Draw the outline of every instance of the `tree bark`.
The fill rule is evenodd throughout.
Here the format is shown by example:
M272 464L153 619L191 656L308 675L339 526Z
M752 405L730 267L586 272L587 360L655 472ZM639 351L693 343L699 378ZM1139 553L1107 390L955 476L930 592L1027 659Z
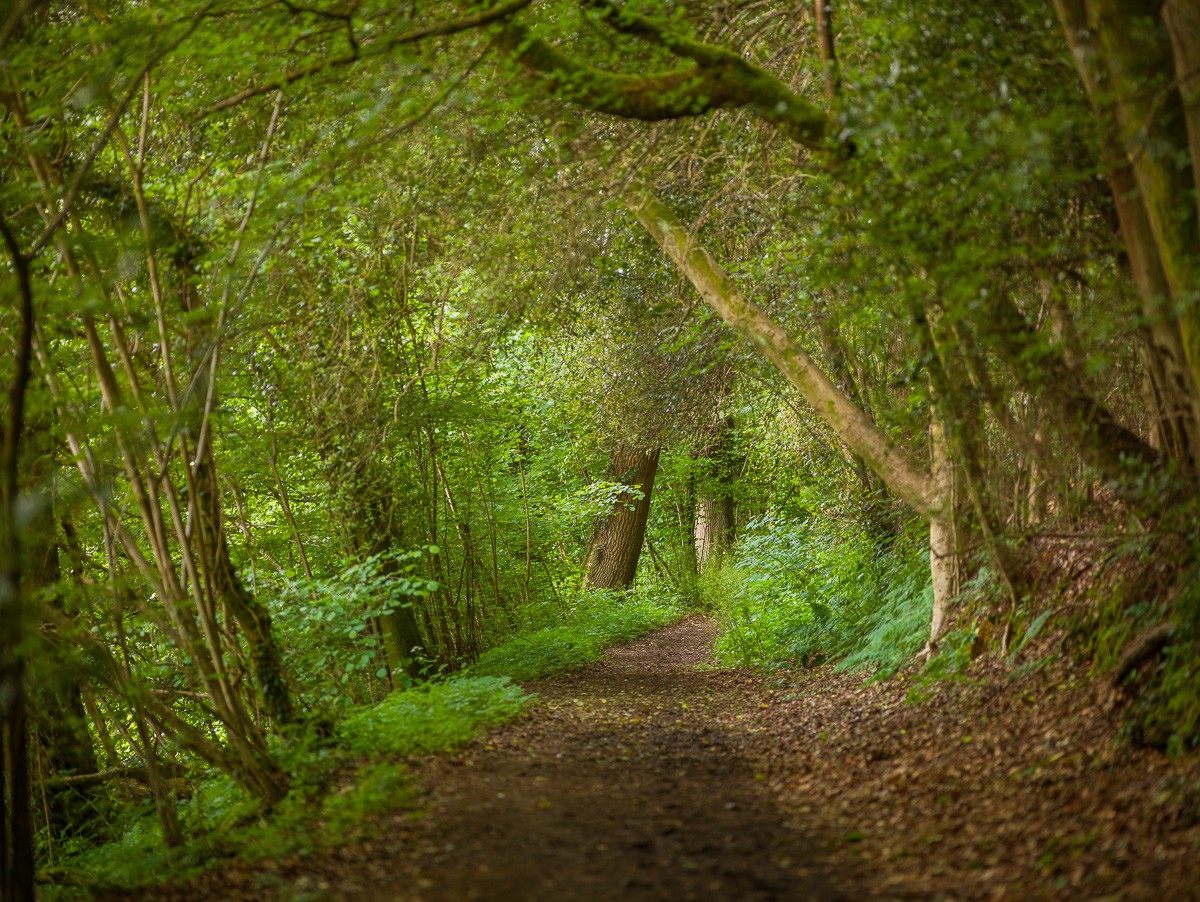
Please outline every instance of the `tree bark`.
M232 612L245 638L252 668L266 711L279 727L293 723L296 717L291 695L283 674L282 657L275 637L269 612L245 587L231 558L223 521L223 511L211 445L201 450L201 460L196 476L199 505L200 546L204 559L203 566L213 597L222 600Z
M712 445L707 454L710 471L708 478L701 483L702 488L698 495L694 530L697 568L701 572L719 565L725 553L736 539L736 529L734 487L736 465L731 447L733 420L726 416L717 424Z
M814 17L818 51L822 61L824 85L827 100L832 108L836 101L839 84L839 74L834 42L832 14L833 0L814 0Z
M942 632L951 600L959 593L961 564L954 499L954 467L946 426L935 408L930 427L931 479L937 496L946 500L929 520L930 532L929 544L933 599L929 642L931 648Z
M613 510L597 523L589 546L585 567L584 586L593 589L627 589L633 584L645 536L653 487L658 465L660 448L650 450L622 445L612 452L608 479L622 485Z
M18 465L25 424L25 404L31 373L34 315L30 260L22 251L6 219L0 216L0 228L16 278L15 303L19 324L12 377L6 391L6 408L0 450L0 741L0 897L7 902L32 902L34 895L33 842L25 686L24 622L26 617L20 528L16 506L19 487Z

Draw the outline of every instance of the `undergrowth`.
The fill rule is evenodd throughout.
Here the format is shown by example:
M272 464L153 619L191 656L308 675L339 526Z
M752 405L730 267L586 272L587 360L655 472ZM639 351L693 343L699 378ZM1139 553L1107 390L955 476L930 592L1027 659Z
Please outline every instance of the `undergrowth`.
M721 616L723 630L716 651L722 663L772 669L782 666L808 667L839 659L841 668L870 670L885 676L905 665L926 641L932 604L928 557L915 527L894 538L883 539L856 525L831 523L826 519L783 520L764 518L751 522L726 564L702 577L702 591Z
M560 623L515 638L483 654L466 672L477 677L504 676L521 682L579 667L598 659L605 647L624 642L663 626L679 618L684 612L684 607L677 601L653 591L644 590L625 593L598 591L583 594Z
M506 676L461 676L439 683L427 683L407 691L394 693L375 706L356 712L339 726L339 735L351 751L364 755L405 755L433 753L446 750L462 744L487 727L515 717L527 704L529 696Z

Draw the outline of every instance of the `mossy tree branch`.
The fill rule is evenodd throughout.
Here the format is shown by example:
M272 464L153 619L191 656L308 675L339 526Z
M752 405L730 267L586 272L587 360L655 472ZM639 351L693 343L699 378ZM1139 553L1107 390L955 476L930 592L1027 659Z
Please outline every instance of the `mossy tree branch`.
M600 11L600 18L615 30L657 44L692 65L649 75L622 74L595 68L561 51L516 22L508 22L497 40L519 63L533 72L550 92L564 100L595 111L643 121L656 121L697 116L723 108L748 109L801 145L814 149L827 149L829 115L793 91L777 77L749 63L733 51L677 34L667 22L636 14L608 2L584 0Z

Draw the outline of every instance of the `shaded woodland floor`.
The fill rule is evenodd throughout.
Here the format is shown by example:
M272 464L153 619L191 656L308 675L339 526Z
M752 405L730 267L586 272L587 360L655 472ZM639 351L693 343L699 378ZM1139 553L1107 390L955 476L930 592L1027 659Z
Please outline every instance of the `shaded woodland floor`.
M1011 673L994 661L980 661L958 680L917 687L920 700L910 703L911 677L868 686L861 677L817 670L789 688L771 688L753 674L714 669L708 659L715 626L695 617L608 652L600 663L532 685L540 700L529 714L453 755L425 759L413 767L424 792L417 815L403 812L381 819L376 838L303 858L219 870L186 887L160 888L149 897L245 899L566 900L653 899L739 900L940 898L1195 899L1200 837L1200 772L1191 758L1179 764L1116 740L1123 699L1116 690L1043 647L1043 665Z

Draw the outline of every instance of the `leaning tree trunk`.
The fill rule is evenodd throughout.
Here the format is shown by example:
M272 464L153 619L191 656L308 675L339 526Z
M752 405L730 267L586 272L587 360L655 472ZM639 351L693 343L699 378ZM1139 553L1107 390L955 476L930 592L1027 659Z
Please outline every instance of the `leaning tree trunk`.
M224 527L220 490L211 445L207 443L200 454L200 464L196 472L200 555L205 576L209 583L209 593L226 604L240 627L246 643L251 665L265 709L278 728L295 722L297 718L284 673L281 650L274 634L270 613L245 586L232 560Z
M627 589L633 584L646 530L654 480L656 475L660 449L649 450L622 445L613 452L610 463L609 479L622 485L614 509L597 523L588 551L585 568L584 586L595 589Z

